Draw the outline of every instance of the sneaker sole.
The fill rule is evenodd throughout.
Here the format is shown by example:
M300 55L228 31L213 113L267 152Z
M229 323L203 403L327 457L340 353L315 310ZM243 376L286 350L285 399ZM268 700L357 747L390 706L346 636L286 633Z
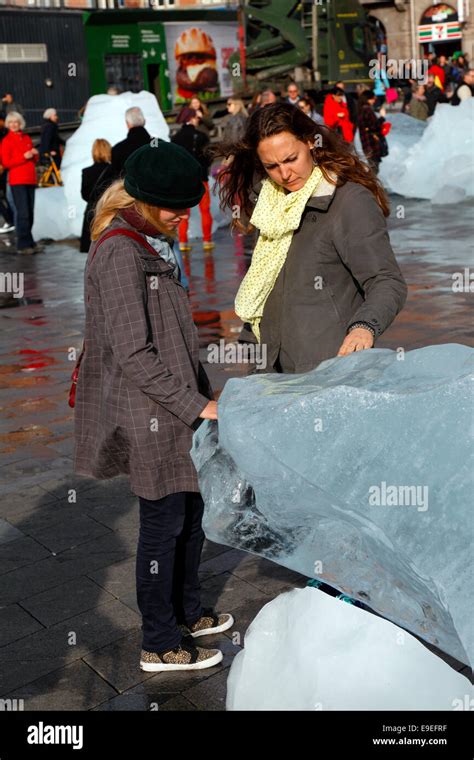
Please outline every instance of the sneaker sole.
M227 630L233 626L234 622L234 618L230 614L230 619L225 623L219 626L201 630L190 634L194 638L198 638L203 636L215 634L220 633Z
M199 670L209 668L221 662L223 658L223 653L219 650L215 655L199 662L186 664L156 663L152 663L140 662L140 670L147 672L159 672L185 670Z

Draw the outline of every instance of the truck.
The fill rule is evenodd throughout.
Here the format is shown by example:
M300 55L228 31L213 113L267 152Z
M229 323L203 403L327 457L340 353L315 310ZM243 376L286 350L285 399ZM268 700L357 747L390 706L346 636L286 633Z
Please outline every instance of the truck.
M309 88L318 89L325 85L333 86L338 80L352 85L358 82L371 83L368 74L369 61L376 53L376 29L357 0L252 0L241 7L245 29L245 47L232 55L229 63L239 75L236 84L241 91L248 89L254 90L257 86L270 86L289 78L303 82Z

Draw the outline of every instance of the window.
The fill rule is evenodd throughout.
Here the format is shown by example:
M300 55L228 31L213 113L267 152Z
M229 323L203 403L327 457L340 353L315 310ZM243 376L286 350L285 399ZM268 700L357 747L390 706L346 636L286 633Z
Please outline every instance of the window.
M37 44L0 44L0 63L22 63L43 62L47 62L48 58L47 53L47 45L39 43Z

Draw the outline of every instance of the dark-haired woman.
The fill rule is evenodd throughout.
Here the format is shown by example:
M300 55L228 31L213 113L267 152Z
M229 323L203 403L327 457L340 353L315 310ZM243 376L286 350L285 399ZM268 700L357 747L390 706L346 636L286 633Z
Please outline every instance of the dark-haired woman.
M387 155L387 145L386 140L382 132L382 126L385 121L385 110L383 106L379 110L379 115L375 113L374 109L376 102L376 98L375 93L371 90L363 92L359 97L358 120L358 125L362 147L369 164L374 173L378 174L380 163L383 157Z
M234 223L242 228L246 219L260 232L250 267L237 293L235 308L244 323L241 339L265 344L267 353L266 371L290 373L307 372L324 360L373 347L376 338L386 330L402 307L406 297L406 286L390 245L385 218L389 212L386 196L376 177L333 130L316 124L300 110L288 104L274 104L252 114L242 141L238 145L222 144L215 149L215 155L231 158L220 175L220 197L223 208L234 206L237 195L241 208L241 221Z

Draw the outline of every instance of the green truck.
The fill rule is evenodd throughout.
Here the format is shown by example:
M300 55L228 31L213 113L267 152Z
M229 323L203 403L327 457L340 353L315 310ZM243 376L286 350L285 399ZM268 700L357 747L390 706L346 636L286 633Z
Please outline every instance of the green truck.
M112 86L137 92L143 89L155 93L163 112L169 112L194 94L205 100L216 101L235 93L249 94L259 88L283 84L291 78L305 82L305 86L318 88L342 80L348 83L367 81L369 60L374 56L374 32L358 0L326 0L296 3L292 0L253 0L236 7L171 10L127 9L84 12L83 17L91 94L103 93Z

